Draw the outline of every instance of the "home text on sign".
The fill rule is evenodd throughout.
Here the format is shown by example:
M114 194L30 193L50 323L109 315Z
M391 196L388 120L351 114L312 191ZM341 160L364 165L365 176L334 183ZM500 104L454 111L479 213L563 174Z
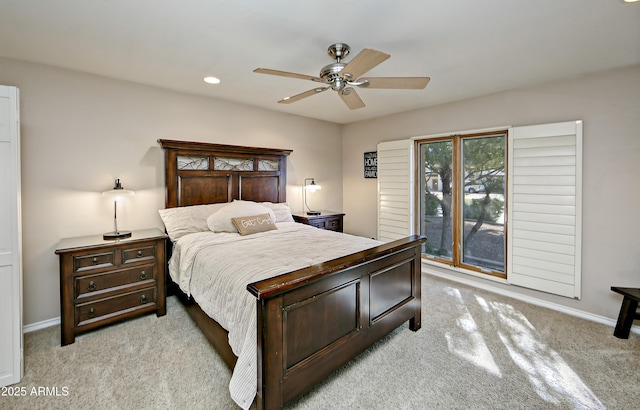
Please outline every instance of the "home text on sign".
M364 152L364 178L377 178L377 150L372 152Z

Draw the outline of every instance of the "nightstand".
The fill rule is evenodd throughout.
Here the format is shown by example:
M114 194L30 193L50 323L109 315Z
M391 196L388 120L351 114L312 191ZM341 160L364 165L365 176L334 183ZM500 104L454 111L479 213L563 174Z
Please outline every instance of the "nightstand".
M344 213L339 213L328 211L321 211L321 215L308 215L305 213L301 213L293 214L293 219L297 222L310 225L322 229L330 230L339 232L343 232L343 219Z
M118 240L103 240L102 235L69 238L60 240L55 253L59 255L60 271L61 335L61 345L74 343L76 334L90 330L144 313L156 312L157 316L166 315L165 264L165 244L167 235L159 229L132 231L132 237Z

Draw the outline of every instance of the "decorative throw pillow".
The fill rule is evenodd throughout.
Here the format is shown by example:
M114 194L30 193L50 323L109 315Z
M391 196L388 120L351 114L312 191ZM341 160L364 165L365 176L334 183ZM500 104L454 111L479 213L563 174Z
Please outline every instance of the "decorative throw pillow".
M272 210L264 206L254 202L248 201L235 201L230 203L229 203L221 209L208 217L207 222L209 229L214 232L229 232L234 233L239 232L230 220L233 218L263 214L269 214L272 220L275 220L275 216Z
M277 228L269 213L259 215L233 218L231 220L234 225L242 236L278 229Z

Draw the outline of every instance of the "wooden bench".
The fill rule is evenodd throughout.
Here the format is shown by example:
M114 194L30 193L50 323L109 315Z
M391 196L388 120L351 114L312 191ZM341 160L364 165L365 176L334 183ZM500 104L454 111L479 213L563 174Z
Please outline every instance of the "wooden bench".
M640 319L640 315L637 311L638 304L640 300L640 288L611 287L612 291L622 294L624 297L614 332L614 336L623 339L628 339L634 319Z

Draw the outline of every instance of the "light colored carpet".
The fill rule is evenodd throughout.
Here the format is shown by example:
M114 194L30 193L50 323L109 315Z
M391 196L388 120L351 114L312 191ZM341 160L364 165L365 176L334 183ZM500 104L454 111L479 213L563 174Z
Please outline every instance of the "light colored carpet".
M405 324L287 408L292 409L561 409L616 409L637 408L640 404L640 337L634 333L627 341L613 337L613 328L579 319L494 294L424 275L422 330L412 333ZM25 388L26 397L0 397L0 409L236 409L228 394L230 373L174 297L168 299L168 314L164 317L146 316L78 336L74 344L61 348L59 327L50 328L25 335L25 373L23 381L12 388ZM38 388L49 388L49 392L60 396L37 395Z

